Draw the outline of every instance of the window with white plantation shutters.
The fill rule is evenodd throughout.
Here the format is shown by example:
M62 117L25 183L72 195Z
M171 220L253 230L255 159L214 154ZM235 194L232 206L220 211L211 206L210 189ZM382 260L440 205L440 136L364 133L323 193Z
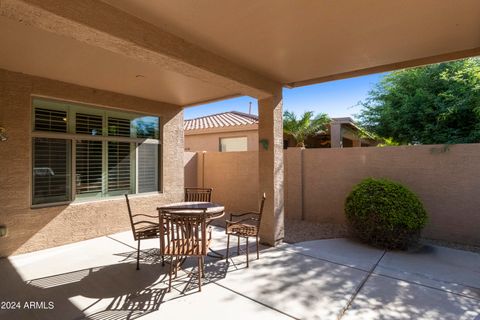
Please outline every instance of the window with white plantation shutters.
M76 143L76 194L93 195L101 195L102 191L102 145L102 141L77 140Z
M44 138L33 138L33 179L32 204L41 204L55 202L64 202L70 200L70 145L70 140Z
M76 128L76 133L81 134L98 135L102 135L103 121L102 116L98 115L90 115L81 113L77 113L76 116L75 126Z
M130 192L131 185L130 182L131 174L130 167L131 169L130 146L131 144L127 142L116 142L108 141L108 194L115 194L119 191L126 192Z
M130 121L129 119L125 119L109 117L108 120L108 135L111 136L115 136L130 137Z
M143 143L138 145L137 150L138 157L137 166L137 176L138 192L152 192L158 190L158 170L157 172L158 164L158 145L154 144L149 144Z
M243 151L247 151L248 150L247 145L247 137L234 137L232 138L220 138L220 151L223 152Z
M160 120L158 116L144 115L77 104L34 97L32 101L33 105L32 160L32 202L33 206L61 203L78 199L83 201L127 194L159 191Z
M67 111L50 110L41 108L36 108L34 115L34 131L44 131L66 133L67 131Z

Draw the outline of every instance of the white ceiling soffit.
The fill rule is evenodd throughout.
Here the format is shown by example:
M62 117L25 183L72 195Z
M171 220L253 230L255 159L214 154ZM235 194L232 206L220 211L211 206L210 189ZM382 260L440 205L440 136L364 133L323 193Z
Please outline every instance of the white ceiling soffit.
M408 0L396 1L374 0L353 1L349 0L294 0L231 0L227 1L207 0L200 1L196 0L106 0L104 1L141 18L189 41L276 81L294 86L384 71L471 56L480 54L480 0Z
M373 0L356 1L346 0L295 0L231 0L227 1L209 0L104 0L109 4L178 37L178 44L185 40L203 51L212 53L213 61L231 68L232 74L241 74L233 82L217 68L205 78L192 76L187 72L176 71L97 46L63 36L54 30L46 31L4 17L0 17L0 68L58 80L180 105L190 105L251 92L253 96L259 96L275 87L275 82L290 86L302 85L480 54L480 0L411 0L395 1ZM89 1L94 7L112 9L100 2ZM28 0L26 5L31 2L49 6L36 0ZM16 0L9 0L8 3L24 3ZM82 5L78 0L69 4ZM223 78L230 85L222 85ZM196 63L194 56L189 63Z
M192 103L235 94L236 92L206 83L162 68L157 66L123 56L94 46L90 46L75 40L17 23L8 19L0 18L0 64L0 68L99 89L180 105L186 105Z

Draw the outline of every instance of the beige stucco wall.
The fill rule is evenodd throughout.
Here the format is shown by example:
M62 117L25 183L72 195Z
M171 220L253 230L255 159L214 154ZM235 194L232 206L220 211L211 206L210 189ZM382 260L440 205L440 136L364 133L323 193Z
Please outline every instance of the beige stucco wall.
M199 153L198 158L198 166L199 186L209 187L213 188L212 201L224 204L227 212L258 209L258 197L259 191L258 176L258 152L250 151L245 152L213 152ZM204 169L204 174L201 173Z
M198 184L197 179L197 169L198 163L197 165L199 155L195 152L185 152L184 155L184 186L187 187L197 187Z
M30 209L31 193L31 95L37 95L104 106L161 116L162 148L162 179L163 193L146 196L137 196L132 199L132 206L135 211L154 212L157 206L162 203L181 200L183 196L183 113L180 107L162 103L84 87L7 71L0 69L0 126L6 127L8 140L0 143L0 224L8 226L8 236L0 239L0 256L4 256L31 251L130 229L127 211L124 199L120 198L95 202L59 206L37 209Z
M375 148L320 149L305 149L304 154L304 203L306 219L314 221L340 223L345 222L344 213L344 200L354 185L367 177L384 177L401 182L417 194L424 204L430 219L424 231L424 236L443 240L480 245L480 216L479 212L480 202L478 195L480 188L480 144L451 145L446 149L441 145L412 146Z
M285 176L285 217L292 219L302 219L304 212L302 197L303 191L303 187L302 183L303 179L303 168L302 164L303 158L302 148L298 147L291 148L287 148L284 152Z
M233 131L224 130L226 131L213 132L209 133L197 134L187 133L185 136L185 151L204 151L215 152L219 151L219 144L220 138L233 137L247 137L247 145L248 151L254 151L258 150L258 130L245 130Z
M344 201L354 185L368 177L383 177L399 181L408 187L420 197L429 215L429 221L424 231L425 237L467 244L480 245L480 198L478 194L480 187L480 144L463 144L450 146L434 145L374 148L310 149L290 148L284 151L285 165L285 214L286 218L301 219L303 202L303 213L306 220L324 223L345 223L344 210ZM258 169L255 165L258 154L254 152L222 153L205 153L205 186L214 188L214 200L226 204L228 210L254 209L257 204L258 178Z

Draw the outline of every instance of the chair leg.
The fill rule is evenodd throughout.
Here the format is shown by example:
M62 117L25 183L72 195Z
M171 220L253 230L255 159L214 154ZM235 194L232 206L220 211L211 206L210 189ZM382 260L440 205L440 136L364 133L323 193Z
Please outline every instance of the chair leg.
M249 239L250 238L246 237L246 253L247 269L249 266Z
M201 266L202 278L205 278L205 261L203 255L201 258Z
M139 270L140 269L139 265L140 249L140 239L138 240L137 255L137 263L136 270Z
M163 250L162 246L162 242L159 237L159 250L160 248L159 252L161 253ZM164 255L161 255L162 261L162 266L165 266L165 259Z
M228 234L227 237L227 241L226 256L226 263L228 263L229 253L229 246L230 238L230 234Z
M240 238L241 237L237 236L237 256L240 255Z
M257 259L259 259L259 238L257 234L256 239L256 243L257 255Z
M171 290L172 278L173 270L174 258L172 255L171 260L169 274L169 279L168 292L172 291Z
M198 279L199 291L201 291L201 286L202 270L202 259L200 256L198 259Z

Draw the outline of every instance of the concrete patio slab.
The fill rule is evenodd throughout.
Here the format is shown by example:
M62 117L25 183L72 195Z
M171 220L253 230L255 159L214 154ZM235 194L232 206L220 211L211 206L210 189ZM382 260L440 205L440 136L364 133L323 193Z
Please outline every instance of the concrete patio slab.
M253 319L476 319L480 316L478 293L478 255L468 252L436 247L413 253L389 252L380 261L373 273L365 270L374 266L383 252L345 239L319 240L294 245L283 244L275 248L262 248L259 261L252 253L250 268L246 268L245 255L236 256L236 240L232 243L230 263L210 257L206 258L206 273L201 292L197 292L195 259L188 260L174 281L172 291L166 292L169 263L162 267L158 254L158 240L142 241L141 271L135 270L136 248L130 231L116 234L0 260L3 281L0 290L1 301L21 301L22 307L16 310L0 309L0 319L77 319L114 320L168 318ZM214 248L224 255L226 247L224 229L214 228ZM33 308L25 307L24 303L38 303Z
M336 319L346 305L348 301L367 274L366 272L299 254L292 250L285 250L285 246L281 249L272 249L262 252L261 259L252 262L249 269L230 270L226 278L216 283L285 313L295 318L308 319ZM232 260L233 264L241 260L237 257Z
M309 241L296 244L288 248L293 250L296 252L320 259L321 259L359 269L366 271L370 271L382 256L383 251L349 239L343 238L338 238L336 239L327 239L319 241Z
M200 294L190 294L177 299L173 299L164 304L160 307L158 312L149 314L140 319L159 319L159 315L164 319L201 319L236 320L255 319L262 320L266 319L277 320L292 319L292 318L267 307L237 293L217 285L213 285L205 286Z
M124 257L133 250L120 243L113 241L107 237L100 237L92 239L69 244L29 253L8 257L9 261L25 281L78 270L94 267L118 263L120 257Z
M423 247L415 252L387 252L376 268L375 273L429 286L444 290L462 294L480 300L480 254L476 253L437 246L428 245Z
M376 275L372 275L368 280L353 302L341 320L352 320L361 319L365 320L374 319L399 319L436 320L440 319L445 320L474 320L479 319L480 309L480 301L439 290L398 280Z
M108 235L107 237L118 242L131 248L131 249L136 251L138 243L134 239L131 231L124 231L126 232L115 233L117 234ZM144 239L146 240L141 240L141 250L146 250L155 248L156 249L160 248L159 247L159 240L157 239Z
M147 266L140 272L149 274L158 279L155 283L142 287L129 288L129 292L125 292L125 287L119 284L115 291L119 294L105 298L109 294L103 294L104 298L99 301L96 297L75 296L69 299L76 307L85 313L85 319L134 319L138 317L142 319L158 319L158 317L176 319L225 319L226 315L230 319L242 319L246 313L253 319L292 319L259 303L215 284L211 278L207 279L202 287L202 292L197 291L196 283L186 287L190 288L185 293L181 292L186 286L189 278L184 272L179 272L178 278L173 281L173 287L171 292L167 292L166 278L164 276L158 277L159 273L165 275L168 270L162 270L160 266L156 263L157 271ZM242 310L242 312L231 312L236 310ZM133 270L130 265L128 271Z

